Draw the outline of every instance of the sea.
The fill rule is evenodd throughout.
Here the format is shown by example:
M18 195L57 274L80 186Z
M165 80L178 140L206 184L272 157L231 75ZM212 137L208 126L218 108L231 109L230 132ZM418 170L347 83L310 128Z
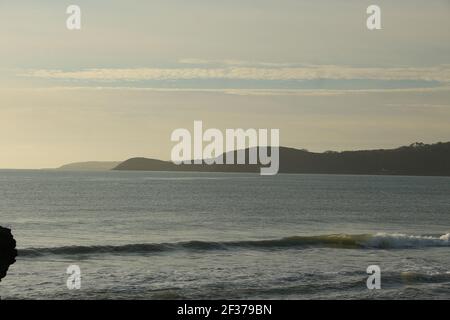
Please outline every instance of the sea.
M450 177L281 174L272 177L252 174L173 172L71 172L52 170L0 170L0 225L11 228L18 246L18 258L0 284L0 299L320 299L450 299ZM380 269L372 274L371 266L376 266Z

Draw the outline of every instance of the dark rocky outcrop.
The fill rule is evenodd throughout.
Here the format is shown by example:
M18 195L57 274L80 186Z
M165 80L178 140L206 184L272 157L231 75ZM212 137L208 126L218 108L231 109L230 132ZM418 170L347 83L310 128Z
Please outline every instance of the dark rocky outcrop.
M17 255L16 245L16 241L14 239L10 229L0 227L0 281L5 277L10 266L16 261L15 259Z

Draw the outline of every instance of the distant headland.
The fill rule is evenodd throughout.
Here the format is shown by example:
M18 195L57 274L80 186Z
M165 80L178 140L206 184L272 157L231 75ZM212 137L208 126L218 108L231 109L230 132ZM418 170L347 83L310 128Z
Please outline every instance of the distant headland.
M321 153L310 152L305 150L283 147L279 148L280 165L279 173L328 174L357 174L380 175L407 175L430 176L450 176L450 142L441 142L433 144L414 143L410 145L392 149L363 150L335 152L337 151L329 151ZM258 173L261 166L260 164L226 165L186 164L176 165L169 161L144 158L132 158L122 162L118 162L113 166L114 162L108 162L107 165L98 166L96 170L163 171L217 172L239 172ZM83 170L86 166L77 166L77 163L59 168L63 170ZM250 150L245 149L247 156Z
M91 161L87 162L77 162L64 165L56 169L58 170L75 171L73 170L80 171L100 171L111 170L118 166L121 162L122 161Z

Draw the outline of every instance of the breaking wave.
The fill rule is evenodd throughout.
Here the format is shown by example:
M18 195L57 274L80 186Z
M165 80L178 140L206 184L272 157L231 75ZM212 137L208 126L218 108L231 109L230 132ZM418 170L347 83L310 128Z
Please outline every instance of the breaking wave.
M193 241L169 243L156 243L130 244L114 246L107 246L103 245L95 246L71 246L47 248L27 248L19 250L19 256L28 257L51 255L72 255L95 254L137 254L167 252L180 250L197 251L231 250L236 249L251 249L258 250L306 248L311 247L351 249L409 249L429 247L450 247L450 233L440 236L424 236L400 234L376 233L378 234L362 234L356 235L344 234L340 234L309 236L298 236L269 240L245 241L225 241L221 242L199 241Z

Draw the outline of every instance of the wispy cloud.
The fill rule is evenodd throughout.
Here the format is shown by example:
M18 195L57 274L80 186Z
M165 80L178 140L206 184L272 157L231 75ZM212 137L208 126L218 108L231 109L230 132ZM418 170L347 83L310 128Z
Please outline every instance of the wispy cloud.
M3 90L21 92L71 91L125 91L136 92L140 91L147 92L184 92L213 93L226 94L242 96L327 96L352 95L387 93L430 93L435 92L450 91L450 87L420 88L386 89L372 89L350 90L327 90L321 89L307 90L301 89L299 90L293 89L210 89L178 88L166 88L144 87L122 86L60 86L56 87L42 87L20 88L12 88L4 89L0 88L0 92ZM404 104L386 104L386 106L404 106Z
M211 60L191 58L187 58L185 59L181 59L178 61L180 64L191 65L216 66L224 66L228 67L232 66L236 67L238 66L253 67L292 67L309 66L307 65L301 65L297 63L286 63L272 62L256 61L252 61L229 59L221 59Z
M42 69L38 70L31 70L21 73L20 76L47 79L76 80L105 81L134 81L157 80L212 80L216 79L229 80L256 80L265 81L314 80L320 79L339 80L381 80L385 81L402 80L416 80L427 81L450 82L450 65L444 65L420 68L416 67L398 67L390 68L368 67L356 67L329 65L294 67L274 66L270 67L264 66L257 67L251 66L232 66L218 68L205 66L201 67L152 68L105 68L87 69L71 71Z

